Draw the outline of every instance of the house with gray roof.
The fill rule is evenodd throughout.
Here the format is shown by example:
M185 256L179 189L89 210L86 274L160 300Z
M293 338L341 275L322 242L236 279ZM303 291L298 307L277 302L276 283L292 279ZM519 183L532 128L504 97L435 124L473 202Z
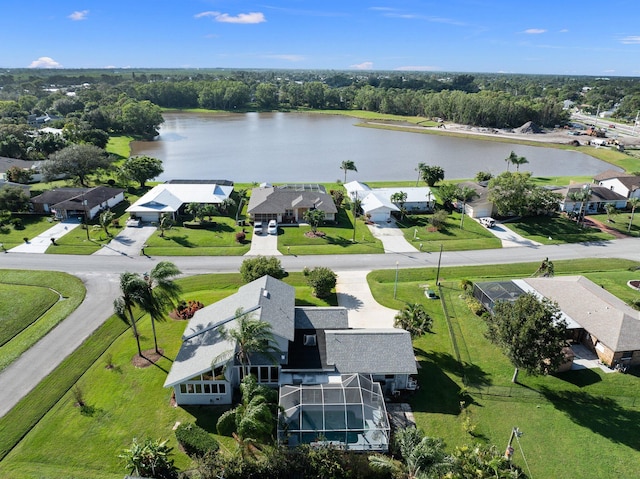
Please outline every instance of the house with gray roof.
M603 210L606 204L613 204L616 209L622 209L626 207L628 198L607 187L594 185L587 183L582 183L578 184L573 184L553 191L561 195L560 206L560 211L571 213L578 213L581 209L584 214L596 213ZM572 194L581 192L587 192L587 200L584 202L572 198Z
M557 276L544 278L527 278L511 281L483 282L474 284L474 295L490 312L497 301L513 301L522 294L532 293L541 298L544 297L557 303L561 311L563 319L567 322L568 340L582 344L594 352L603 363L612 367L618 364L628 366L640 364L640 312L632 308L623 301L583 276Z
M308 210L315 209L325 212L325 221L336 221L337 208L331 196L322 185L314 184L296 184L277 186L266 185L252 189L247 211L252 221L258 221L267 222L274 219L281 224L299 223L304 221L304 215Z
M239 327L239 314L245 314L270 324L274 347L279 351L272 359L259 355L251 355L248 372L256 377L259 384L280 389L289 400L297 392L305 395L310 391L341 389L347 384L369 391L364 395L370 399L375 396L381 399L358 405L361 411L367 411L365 418L380 425L380 447L366 450L386 450L388 439L384 398L398 391L410 388L410 376L418 373L410 333L401 329L349 329L347 309L340 307L295 307L295 288L268 275L243 286L234 294L196 312L185 328L180 349L167 376L164 387L173 388L177 405L190 405L231 404L234 391L240 384L244 371L234 354L237 344L220 334L221 328L230 329ZM300 430L296 440L290 443L310 442L332 431L344 439L361 445L365 443L365 428L362 416L355 433L344 436L354 428L311 430ZM293 421L302 411L289 408L292 416L283 416L282 421ZM362 401L362 390L358 389L358 401ZM318 408L318 404L314 403L310 410Z
M623 175L618 175L610 178L606 178L598 182L598 186L607 188L627 198L640 198L640 176L626 174Z
M102 211L113 207L124 200L124 189L101 186L87 188L58 188L46 191L30 200L36 213L47 214L53 213L58 219L66 219L87 216L90 220Z

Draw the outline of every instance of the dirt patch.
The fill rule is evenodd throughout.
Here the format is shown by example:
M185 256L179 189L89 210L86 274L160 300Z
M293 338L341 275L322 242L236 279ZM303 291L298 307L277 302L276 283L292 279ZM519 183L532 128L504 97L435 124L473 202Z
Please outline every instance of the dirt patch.
M604 223L593 218L594 217L587 216L585 219L585 225L594 227L598 228L602 231L610 234L619 239L624 238L628 238L627 235L617 230L610 227Z
M313 232L311 231L303 233L305 234L303 235L310 238L324 238L326 235L326 233L319 231Z
M148 350L142 351L142 357L138 353L132 358L131 362L134 367L139 368L145 368L150 366L154 364L158 361L163 357L164 352L161 348L157 353L153 348Z

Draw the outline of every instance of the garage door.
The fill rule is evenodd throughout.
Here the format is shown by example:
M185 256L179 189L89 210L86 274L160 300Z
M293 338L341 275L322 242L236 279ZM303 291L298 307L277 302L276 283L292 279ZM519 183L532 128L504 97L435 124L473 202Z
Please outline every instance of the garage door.
M390 214L387 212L376 212L371 215L371 221L376 222L385 222L390 218Z
M277 214L273 213L275 214L255 214L254 217L254 221L262 221L263 223L267 223L272 219L277 220Z

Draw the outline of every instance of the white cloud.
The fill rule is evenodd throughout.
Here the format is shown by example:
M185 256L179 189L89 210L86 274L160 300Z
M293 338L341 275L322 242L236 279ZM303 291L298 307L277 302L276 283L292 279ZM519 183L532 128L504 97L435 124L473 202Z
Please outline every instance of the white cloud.
M373 67L373 62L367 61L366 62L362 62L364 63L350 65L350 69L351 68L359 70L371 70Z
M248 24L256 24L266 22L266 19L263 13L259 12L240 13L240 14L234 16L229 14L215 11L207 11L196 14L194 18L212 17L217 22L225 23Z
M442 71L442 68L435 66L402 66L397 68L394 70L401 71Z
M531 29L524 30L524 32L522 33L529 34L541 34L546 32L548 30L542 29L531 28Z
M560 30L559 29L559 33L568 33L569 31L570 30L565 28Z
M89 10L84 10L80 11L75 11L67 17L74 21L78 21L85 20L89 14Z
M640 36L636 35L637 36L628 36L624 37L619 41L624 44L640 44Z
M284 60L292 62L297 62L305 60L305 57L301 55L291 54L276 54L274 55L266 55L265 57L267 58Z
M49 57L39 57L38 59L31 62L28 68L62 68L62 65L57 62Z

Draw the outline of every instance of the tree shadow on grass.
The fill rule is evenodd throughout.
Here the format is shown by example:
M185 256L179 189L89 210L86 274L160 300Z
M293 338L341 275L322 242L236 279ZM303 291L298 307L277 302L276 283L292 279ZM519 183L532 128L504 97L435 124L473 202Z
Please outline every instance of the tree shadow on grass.
M232 405L222 405L218 406L179 406L192 416L196 424L210 433L217 434L217 430L216 426L219 418L222 414L233 407Z
M467 386L476 388L490 386L492 382L488 374L477 365L465 362L460 362L450 354L446 353L431 351L428 352L420 349L416 349L416 353L421 356L436 364L444 370L459 377Z
M640 450L640 429L638 425L640 421L640 411L622 408L615 399L604 397L596 396L580 391L553 391L543 386L540 392L559 410L565 413L573 422L615 442L626 445L636 450Z
M584 368L586 369L575 370L558 373L553 374L553 376L561 380L572 384L579 387L585 387L602 381L602 377L592 370Z
M349 239L348 239L341 237L336 237L329 236L325 237L325 239L328 244L337 245L341 247L345 247L355 244Z
M184 235L184 236L171 235L166 238L172 241L183 247L190 248L194 248L196 245L190 241L189 242L188 236Z

